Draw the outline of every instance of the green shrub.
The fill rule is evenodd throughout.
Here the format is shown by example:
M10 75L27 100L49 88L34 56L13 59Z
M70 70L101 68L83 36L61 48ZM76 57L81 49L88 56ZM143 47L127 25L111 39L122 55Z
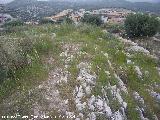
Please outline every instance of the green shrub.
M124 30L124 25L118 24L108 24L104 26L105 30L106 28L108 32L113 33L122 33Z
M24 36L24 38L5 38L0 39L0 77L0 81L2 81L8 78L13 77L14 77L14 73L18 70L26 67L36 61L38 62L39 60L39 56L42 55L47 54L49 50L50 50L53 48L53 44L49 37L44 35L42 36L38 36L30 39L28 36Z
M0 82L7 78L7 70L3 67L5 66L0 65Z
M30 54L33 48L33 42L29 39L1 39L0 42L0 72L1 80L5 79L11 75L13 73L9 73L12 71L13 72L17 69L25 67L29 62L27 56L29 54Z
M69 24L73 24L75 22L73 20L68 17L67 16L64 20L65 23Z
M54 24L55 22L49 19L42 19L38 22L41 24Z
M81 22L94 25L100 26L102 23L101 17L97 15L95 15L85 14L83 18L82 17Z
M158 31L160 34L160 17L157 18L159 22Z
M158 31L159 22L156 17L150 16L151 15L136 13L138 14L132 14L128 15L125 21L125 28L126 32L129 37L134 37L147 36L151 36L155 35Z
M2 26L5 27L9 27L22 26L24 25L24 22L20 20L15 20L13 21L7 22Z
M5 52L2 48L2 46L0 46L0 82L5 79L7 78L7 73L8 69L7 71L6 61L7 63L6 54Z

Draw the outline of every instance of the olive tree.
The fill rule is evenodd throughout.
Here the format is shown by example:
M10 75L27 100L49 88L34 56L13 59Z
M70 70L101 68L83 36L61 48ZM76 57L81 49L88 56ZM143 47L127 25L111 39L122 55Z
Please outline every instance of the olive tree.
M102 24L102 21L100 16L96 15L85 14L83 18L82 17L81 22L89 24L96 25L98 26Z
M125 30L128 36L131 37L136 37L147 36L151 36L155 35L158 31L159 26L159 22L157 18L153 16L145 14L138 13L136 14L132 14L128 15L125 21Z

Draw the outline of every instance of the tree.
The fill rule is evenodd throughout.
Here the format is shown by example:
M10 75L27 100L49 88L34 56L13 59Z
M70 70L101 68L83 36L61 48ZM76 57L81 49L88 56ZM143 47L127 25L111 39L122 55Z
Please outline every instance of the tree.
M157 18L156 17L145 14L138 13L136 14L132 14L128 15L125 21L125 30L128 36L131 37L149 36L153 36L154 35L158 32L159 22Z
M15 20L7 22L2 26L6 27L10 27L19 26L23 26L24 24L24 22L20 20Z
M158 17L159 24L158 31L160 34L160 17Z
M124 25L120 24L107 24L106 27L107 31L111 33L122 33L124 30Z
M66 23L69 24L73 24L74 22L71 18L67 17L64 19L65 24Z
M38 22L41 24L54 24L55 22L49 19L42 19Z
M98 26L102 24L102 21L100 16L96 15L85 14L83 18L82 17L81 22L89 24L96 25Z

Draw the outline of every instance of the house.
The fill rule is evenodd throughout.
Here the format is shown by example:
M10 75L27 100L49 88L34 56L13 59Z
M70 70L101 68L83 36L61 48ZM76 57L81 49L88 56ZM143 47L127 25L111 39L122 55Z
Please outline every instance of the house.
M133 11L131 11L124 9L113 8L109 8L107 9L101 9L97 10L87 11L84 9L80 9L77 11L73 11L72 9L68 9L61 12L55 15L50 17L46 17L46 19L49 19L55 22L63 20L65 17L69 17L71 19L76 23L80 22L80 20L84 15L85 14L97 15L101 16L101 21L102 19L103 23L111 22L112 23L124 23L124 21L127 15L132 12Z
M69 16L69 13L70 15L73 10L72 9L68 9L66 10L65 10L55 15L50 17L46 17L45 19L49 19L55 22L57 22L64 19L65 17Z
M73 13L69 16L70 20L71 18L75 23L80 21L81 17L81 16L75 13Z
M118 17L120 18L114 18L108 19L108 22L111 23L120 24L124 23L125 19L126 18L122 18Z
M85 14L85 10L84 9L80 9L80 10L72 13L69 17L70 18L76 23L79 22L84 15Z

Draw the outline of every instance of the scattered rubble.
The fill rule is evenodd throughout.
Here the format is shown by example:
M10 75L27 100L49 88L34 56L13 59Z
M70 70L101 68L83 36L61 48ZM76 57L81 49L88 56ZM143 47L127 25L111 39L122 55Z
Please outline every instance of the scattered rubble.
M130 40L126 39L123 38L118 36L121 41L126 44L133 46L138 46L138 44Z
M144 105L144 99L140 96L138 92L133 92L134 99Z
M86 119L91 120L96 119L96 117L98 114L102 114L108 118L112 118L112 120L117 120L122 119L122 120L126 117L125 113L122 113L118 111L114 113L112 111L109 105L109 99L108 101L106 90L110 89L113 96L117 96L115 97L119 100L118 101L122 106L122 107L118 109L122 110L120 109L126 109L127 107L127 103L123 100L120 92L122 91L127 92L126 89L126 88L118 76L115 77L119 80L119 83L120 89L115 86L102 87L102 93L104 97L100 96L95 96L90 92L94 86L96 82L96 76L94 73L90 74L91 70L90 72L91 67L90 67L89 63L85 63L81 62L77 67L80 69L79 74L77 78L78 81L80 81L81 86L76 86L74 91L73 93L75 97L76 108L77 108L78 113L80 113L84 110L87 111L85 110L89 111L89 114L86 116L84 117L89 117ZM89 88L89 92L85 92L87 88L88 90ZM81 99L86 99L87 101L85 102ZM88 97L89 94L92 97Z
M160 101L160 93L157 93L153 91L151 91L151 96L155 98L159 103Z
M127 60L127 64L132 64L132 61L131 60Z
M135 70L139 78L142 78L142 74L143 75L139 67L137 66L135 66Z
M140 115L140 119L143 120L150 120L148 118L144 117L144 116L143 112L144 114L144 109L139 107L137 107L137 111L138 111Z
M118 111L116 112L115 112L111 118L111 120L124 120L124 118L123 118L121 113Z
M118 84L120 88L120 90L121 90L126 93L128 93L127 89L125 85L121 79L119 78L120 77L116 75L118 74L114 74L115 78L118 80Z
M138 46L132 46L128 48L128 51L139 52L141 52L149 55L151 53L149 51L142 47Z

